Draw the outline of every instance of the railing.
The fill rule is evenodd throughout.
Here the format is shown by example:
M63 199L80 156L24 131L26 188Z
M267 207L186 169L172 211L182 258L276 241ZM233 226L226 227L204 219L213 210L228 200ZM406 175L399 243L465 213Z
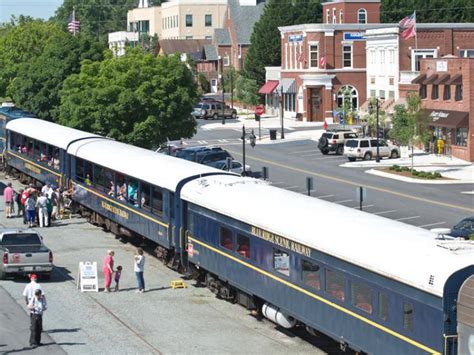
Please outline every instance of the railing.
M419 74L419 72L415 71L400 71L400 79L399 84L411 84L413 79L415 79Z

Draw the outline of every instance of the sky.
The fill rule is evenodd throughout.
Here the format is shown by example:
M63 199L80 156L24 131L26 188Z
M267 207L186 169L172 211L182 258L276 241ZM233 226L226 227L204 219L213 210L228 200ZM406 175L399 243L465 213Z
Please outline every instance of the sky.
M18 16L22 14L30 16L37 18L42 18L47 19L53 15L58 6L62 4L63 0L0 0L0 23L3 22L8 21L12 15Z

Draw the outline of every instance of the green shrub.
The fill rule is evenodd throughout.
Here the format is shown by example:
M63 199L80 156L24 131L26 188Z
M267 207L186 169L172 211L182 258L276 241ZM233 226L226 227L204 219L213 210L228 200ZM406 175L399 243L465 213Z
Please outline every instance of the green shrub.
M419 172L417 170L413 169L411 173L412 173L413 176L419 176Z
M408 167L401 167L401 171L410 171L410 168Z
M442 176L439 172L435 172L434 175L435 178L442 178Z

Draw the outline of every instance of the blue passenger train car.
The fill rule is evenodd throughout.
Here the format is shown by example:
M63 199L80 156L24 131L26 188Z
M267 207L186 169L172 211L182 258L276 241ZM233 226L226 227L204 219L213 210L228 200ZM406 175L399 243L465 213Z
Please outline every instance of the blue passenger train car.
M463 354L458 348L457 338L460 333L460 349L465 349L471 338L466 335L471 327L471 315L465 316L459 332L457 306L458 302L464 313L471 303L469 280L474 274L474 245L473 241L441 240L429 231L274 187L265 182L232 174L184 160L156 153L91 134L36 119L23 118L7 123L8 155L7 165L32 179L70 187L83 215L115 233L139 235L157 243L157 255L185 269L197 278L204 278L210 289L224 299L236 301L253 309L260 309L263 315L285 328L302 325L313 335L316 330L327 334L346 346L372 354ZM461 286L465 289L460 302L458 298Z

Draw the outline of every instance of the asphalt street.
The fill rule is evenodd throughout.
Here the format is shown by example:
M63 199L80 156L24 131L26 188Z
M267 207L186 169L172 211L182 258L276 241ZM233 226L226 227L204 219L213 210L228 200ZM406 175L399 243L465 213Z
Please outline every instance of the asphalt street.
M311 192L312 196L353 208L359 208L356 191L359 186L365 187L367 191L366 200L362 202L364 211L425 228L450 228L462 218L474 214L474 196L461 193L465 191L472 191L472 184L441 185L413 184L366 174L367 168L348 168L339 166L348 161L345 157L332 154L326 156L321 154L317 147L317 142L310 140L290 141L282 142L279 138L275 144L258 144L253 148L246 144L246 163L250 165L253 172L259 172L265 165L269 170L269 180L276 186L300 193L307 193L306 177L313 177L314 188ZM237 160L242 161L241 129L223 127L223 129L206 130L198 129L198 133L186 144L193 145L220 145L230 152ZM199 127L207 123L199 121ZM268 134L267 129L263 134Z
M47 246L53 251L55 267L50 281L39 280L48 298L48 309L44 315L44 346L32 350L28 348L29 321L24 305L22 292L28 280L22 276L0 281L0 353L43 354L104 354L284 354L290 353L313 354L342 354L338 343L322 335L311 337L299 326L293 333L281 328L265 319L257 320L243 307L219 299L206 288L192 281L184 280L188 287L184 289L173 289L169 286L172 280L182 280L182 275L168 268L150 254L157 246L140 239L121 239L90 224L83 218L72 217L57 221L49 228L37 228ZM98 265L99 287L103 286L102 267L103 259L109 249L115 250L115 265L123 265L121 291L117 293L92 292L82 293L78 290L78 266L80 261L96 261ZM146 292L142 294L136 293L136 282L133 270L133 256L138 245L144 248L146 257L145 270ZM0 198L0 226L8 228L23 228L22 218L5 219L3 211L3 198ZM18 190L20 185L14 180L14 188Z

